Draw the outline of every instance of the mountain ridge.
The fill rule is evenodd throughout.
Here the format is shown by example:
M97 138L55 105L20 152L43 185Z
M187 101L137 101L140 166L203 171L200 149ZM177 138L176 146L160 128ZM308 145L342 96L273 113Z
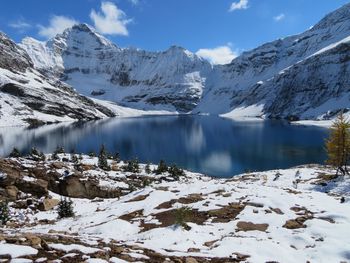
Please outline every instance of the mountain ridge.
M350 105L349 82L345 76L350 72L350 65L347 59L347 44L350 40L350 3L328 14L313 27L302 33L266 43L252 50L244 52L227 65L214 65L181 47L173 46L162 52L152 52L131 48L121 48L97 32L87 24L76 25L44 43L31 38L25 38L19 46L29 54L36 69L46 76L58 78L73 87L82 95L115 102L120 105L143 110L163 110L186 113L217 114L232 117L250 117L294 119L328 119L341 110L347 111Z

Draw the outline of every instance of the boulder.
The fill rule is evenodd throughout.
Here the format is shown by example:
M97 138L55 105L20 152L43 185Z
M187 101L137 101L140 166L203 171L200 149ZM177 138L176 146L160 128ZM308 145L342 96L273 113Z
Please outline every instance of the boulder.
M266 231L269 225L267 224L256 224L251 222L239 221L237 224L237 230L240 231L262 231L262 232Z
M44 180L40 179L33 181L20 180L17 182L16 183L17 188L23 192L25 193L29 193L35 196L39 197L46 196L48 193L48 182Z
M8 186L6 188L6 194L9 200L14 201L17 199L18 192L18 188L16 186L12 185Z
M189 257L185 259L187 260L184 262L189 263L198 263L198 262L195 258Z
M51 210L56 206L58 205L60 201L58 199L54 199L46 198L39 204L39 210L43 211L47 211Z

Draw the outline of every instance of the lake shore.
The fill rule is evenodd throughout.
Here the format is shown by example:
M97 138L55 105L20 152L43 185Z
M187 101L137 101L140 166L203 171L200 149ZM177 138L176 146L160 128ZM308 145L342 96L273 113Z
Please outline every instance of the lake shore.
M0 159L1 187L10 200L10 211L13 218L1 230L0 257L45 261L58 259L62 262L188 262L265 262L269 261L284 262L339 262L348 260L348 230L350 226L350 195L349 178L333 177L334 171L329 166L309 165L280 170L244 174L227 179L217 179L185 171L185 176L174 176L174 173L165 172L157 174L157 165L150 165L148 173L145 164L139 164L139 171L127 172L126 163L109 160L110 172L97 167L98 159L94 157L76 155L77 159L69 154L59 154L54 161L51 155L46 155L46 162L22 158ZM75 217L64 219L57 219L57 204L63 195L72 197Z

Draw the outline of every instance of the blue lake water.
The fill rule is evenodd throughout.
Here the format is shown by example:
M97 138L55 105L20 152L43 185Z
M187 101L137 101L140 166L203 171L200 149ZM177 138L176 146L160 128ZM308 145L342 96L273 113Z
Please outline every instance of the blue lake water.
M36 129L10 128L0 128L0 155L4 156L8 155L14 146L27 153L33 145L46 153L54 151L57 146L63 146L67 152L73 149L77 152L87 153L91 151L97 152L101 144L105 144L110 153L119 152L122 159L129 159L137 157L142 162L158 163L162 159L171 164L176 164L185 169L219 177L229 177L247 171L259 171L280 168L287 168L298 165L312 163L323 163L326 157L323 146L328 133L326 129L315 127L297 126L278 121L239 122L212 116L148 116L150 117L127 118L118 118L86 123L60 124L40 127Z

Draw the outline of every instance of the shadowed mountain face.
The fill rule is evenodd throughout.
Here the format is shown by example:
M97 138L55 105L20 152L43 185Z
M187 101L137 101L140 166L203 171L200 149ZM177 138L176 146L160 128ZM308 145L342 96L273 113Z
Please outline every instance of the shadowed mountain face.
M328 15L312 28L304 33L267 43L251 51L245 52L228 65L212 66L206 61L180 47L173 47L163 52L149 52L141 50L120 48L96 32L90 26L83 24L74 26L47 42L40 42L31 38L24 39L21 45L32 59L36 68L47 75L58 76L83 94L117 102L121 104L141 109L164 109L184 112L221 114L252 106L259 106L259 112L244 112L249 116L263 115L273 118L299 118L310 119L331 117L335 112L348 107L349 103L348 74L349 76L348 44L350 40L350 3Z

